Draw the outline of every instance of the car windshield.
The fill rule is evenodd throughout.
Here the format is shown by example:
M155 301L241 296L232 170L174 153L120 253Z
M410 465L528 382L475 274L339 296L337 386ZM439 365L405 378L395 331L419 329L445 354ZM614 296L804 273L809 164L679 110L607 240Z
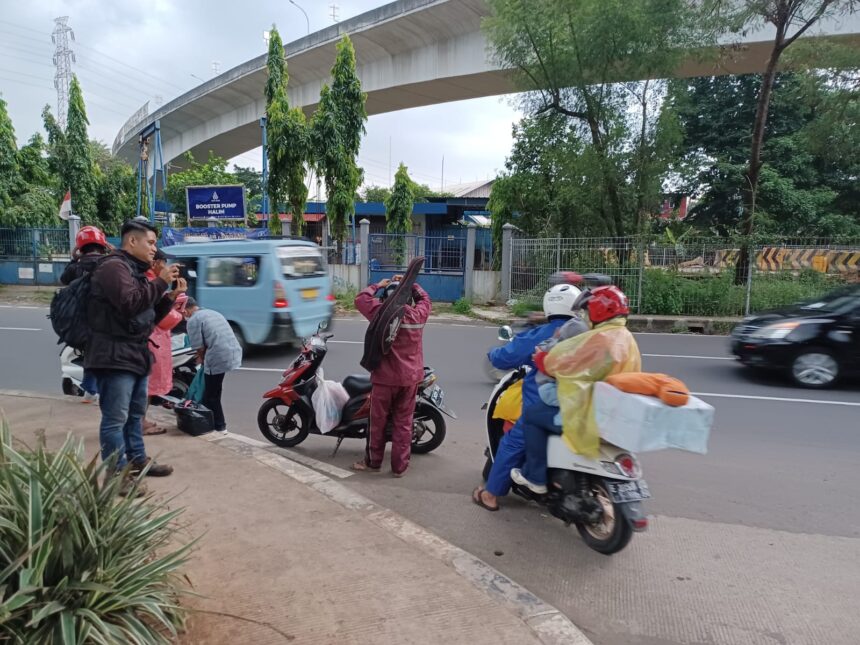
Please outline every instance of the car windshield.
M808 311L817 311L840 314L857 309L860 305L860 289L849 287L850 288L840 289L809 303L802 305L802 309Z
M277 255L280 260L284 277L290 278L298 278L324 275L326 271L321 252L316 248L305 246L284 246L277 248Z

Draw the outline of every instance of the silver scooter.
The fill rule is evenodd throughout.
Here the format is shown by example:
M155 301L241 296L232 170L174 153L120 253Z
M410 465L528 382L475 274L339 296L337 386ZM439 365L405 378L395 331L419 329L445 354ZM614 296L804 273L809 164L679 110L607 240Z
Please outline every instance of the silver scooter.
M183 333L171 335L171 340L173 375L173 387L167 395L179 399L183 398L196 372L196 353L194 349L187 345L187 335ZM81 385L83 377L83 353L68 346L64 346L60 354L62 385L63 393L70 396L83 396L85 393Z

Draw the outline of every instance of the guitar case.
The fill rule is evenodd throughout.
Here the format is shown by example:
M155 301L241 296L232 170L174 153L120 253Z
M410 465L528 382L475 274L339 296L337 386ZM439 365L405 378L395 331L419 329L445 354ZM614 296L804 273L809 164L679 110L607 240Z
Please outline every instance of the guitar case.
M401 325L405 307L411 299L412 288L424 263L424 257L418 257L411 261L397 289L385 299L382 306L378 309L367 329L364 342L364 353L360 365L370 372L375 370L381 362L384 355L388 354Z

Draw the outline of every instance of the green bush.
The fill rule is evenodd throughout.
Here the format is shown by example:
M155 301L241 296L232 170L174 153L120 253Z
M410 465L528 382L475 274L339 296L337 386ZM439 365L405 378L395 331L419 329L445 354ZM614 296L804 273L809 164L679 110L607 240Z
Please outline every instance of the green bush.
M511 307L512 314L517 317L527 317L531 312L542 310L542 305L532 300L516 300Z
M183 625L185 613L177 601L183 590L176 572L186 561L192 544L176 547L172 539L181 510L171 511L148 496L140 500L119 497L121 477L104 477L113 464L98 464L97 458L84 465L82 443L69 437L58 452L15 450L7 424L0 428L0 641L31 644L56 643L169 643Z
M744 313L746 297L746 285L735 285L733 271L724 271L718 275L689 275L658 269L646 269L643 278L642 304L641 313L653 315L740 316ZM799 301L817 297L837 287L839 282L833 277L810 270L796 275L788 273L754 273L750 297L750 312L756 312L792 304Z
M465 315L470 315L472 312L472 304L470 300L462 298L454 302L452 308L453 312L458 314Z

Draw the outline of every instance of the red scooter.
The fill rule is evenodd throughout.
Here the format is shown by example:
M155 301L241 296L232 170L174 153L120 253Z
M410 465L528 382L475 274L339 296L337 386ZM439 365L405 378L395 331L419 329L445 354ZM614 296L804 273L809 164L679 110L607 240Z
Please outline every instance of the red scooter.
M327 342L334 334L318 332L304 342L301 352L285 372L279 386L263 394L265 400L258 413L258 427L267 440L280 447L293 447L304 441L309 434L322 434L317 425L311 397L317 386L316 374L327 352ZM412 452L418 454L430 453L443 443L446 433L446 424L442 413L456 420L457 416L443 405L444 391L436 384L437 376L432 368L424 367L424 376L418 387L413 424ZM339 424L324 436L337 437L333 456L345 438L367 439L370 419L370 395L372 387L369 376L351 374L341 383L350 397L344 406ZM389 441L390 427L385 430Z

